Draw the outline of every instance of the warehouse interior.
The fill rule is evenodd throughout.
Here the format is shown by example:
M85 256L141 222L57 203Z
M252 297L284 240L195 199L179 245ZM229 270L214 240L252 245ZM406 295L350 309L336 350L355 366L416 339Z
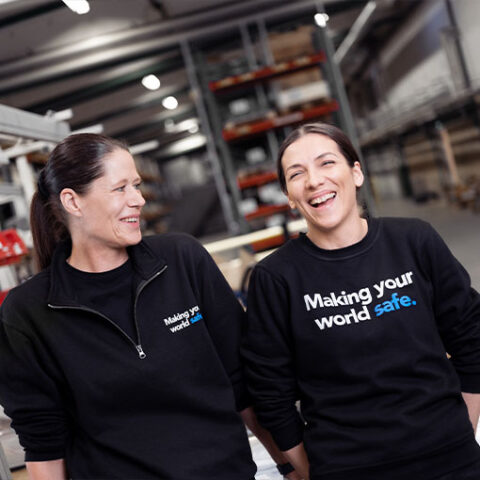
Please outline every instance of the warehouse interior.
M56 143L70 133L89 130L127 141L142 177L142 193L147 201L142 213L143 233L152 234L180 231L197 237L209 250L234 290L244 294L246 272L254 263L306 227L297 213L290 209L276 181L275 161L280 143L296 125L318 119L339 125L358 146L367 180L361 199L369 215L418 216L430 221L439 230L458 259L467 266L475 288L480 289L480 264L477 251L480 234L480 61L478 57L480 2L471 0L90 0L88 12L77 14L61 0L0 0L0 218L5 234L1 241L17 245L1 262L0 289L3 294L33 273L28 213L38 174ZM3 464L15 470L24 464L7 419L0 419ZM267 461L257 480L279 479ZM0 468L0 479L12 478L9 472Z

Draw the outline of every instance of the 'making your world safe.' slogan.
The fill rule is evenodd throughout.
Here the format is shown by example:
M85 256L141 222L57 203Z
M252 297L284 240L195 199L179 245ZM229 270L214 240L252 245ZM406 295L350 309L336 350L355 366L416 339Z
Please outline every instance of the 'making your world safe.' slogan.
M315 321L316 325L322 330L359 323L376 317L405 308L410 308L416 306L416 300L398 291L407 286L413 284L413 272L409 271L396 277L383 279L371 287L365 287L353 292L342 291L338 293L330 292L326 294L318 293L304 295L305 307L307 311L328 309L329 313L323 316L319 314ZM332 310L336 313L329 314Z

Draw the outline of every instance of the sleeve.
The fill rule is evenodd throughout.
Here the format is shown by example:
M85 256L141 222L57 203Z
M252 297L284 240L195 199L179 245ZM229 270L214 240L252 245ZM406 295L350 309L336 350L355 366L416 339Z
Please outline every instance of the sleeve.
M289 308L287 291L283 283L276 279L265 270L258 266L253 271L249 288L247 306L248 320L242 351L244 358L248 386L259 421L272 435L279 448L284 451L294 447L302 441L304 426L295 405L298 395L297 385L294 368L293 349L288 319Z
M201 310L211 337L221 361L233 387L237 410L240 411L247 407L250 403L244 379L243 368L240 356L240 350L242 331L246 322L246 314L226 280L210 255L202 246L198 244L200 262L197 267L197 275L201 275L200 288Z
M432 227L428 240L427 253L430 257L430 266L432 273L434 312L440 335L454 367L459 377L462 391L472 393L480 393L480 294L472 288L470 278L466 270L456 259L438 233Z
M12 424L26 453L26 461L44 461L64 458L67 435L67 431L64 412L61 406L59 392L53 380L42 368L42 361L36 353L33 343L23 332L7 324L0 317L0 403L4 408L5 412L12 420Z

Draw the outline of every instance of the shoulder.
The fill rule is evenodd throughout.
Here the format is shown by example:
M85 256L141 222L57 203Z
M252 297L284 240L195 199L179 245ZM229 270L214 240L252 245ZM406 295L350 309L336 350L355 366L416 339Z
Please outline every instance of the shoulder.
M381 233L396 238L409 238L413 240L416 240L430 236L436 233L432 226L427 222L418 218L390 217L382 217L375 219L379 222L381 229Z
M13 318L18 319L24 317L23 313L30 312L34 313L41 307L46 306L50 282L50 274L48 268L10 290L2 304L1 308L2 314L2 320L7 323L13 322Z
M148 245L152 248L160 247L169 249L184 248L193 245L199 245L200 243L193 237L187 234L181 233L165 233L163 234L146 236L142 238L142 242Z
M288 278L291 273L291 269L297 265L298 255L301 254L301 249L299 249L297 244L299 240L297 239L292 239L264 258L256 265L255 269L269 274L274 277L280 278L284 276Z
M145 245L167 261L177 257L194 259L203 258L210 258L208 253L198 240L188 234L178 233L166 233L159 235L147 236L142 239L142 241Z
M425 221L415 217L380 217L376 219L385 227L388 228L399 228L418 229L431 228L430 224Z

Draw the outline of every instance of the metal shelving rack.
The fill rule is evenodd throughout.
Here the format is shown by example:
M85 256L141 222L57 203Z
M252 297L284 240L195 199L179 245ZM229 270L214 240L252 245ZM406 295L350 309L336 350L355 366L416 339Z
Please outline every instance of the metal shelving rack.
M13 202L18 220L22 220L27 229L28 217L28 205L35 189L35 174L33 165L27 160L27 155L50 148L70 133L70 126L64 121L58 120L55 116L45 117L8 106L0 105L0 139L3 146L0 150L0 158L2 167L9 175L8 183L4 182L0 184L0 202ZM2 291L12 287L18 282L11 263L17 260L12 249L11 261L7 258L3 258L0 262L0 284ZM7 457L0 441L0 480L11 480L10 466L19 466L20 458L15 458L9 462L12 456ZM0 439L8 440L8 445L16 450L16 437L11 429L6 431ZM14 176L8 173L13 169L17 170ZM15 176L17 183L9 182ZM24 231L24 236L28 236L28 231ZM22 455L14 454L14 458ZM1 241L5 243L5 238Z
M272 21L268 27L266 17L252 18L238 22L236 31L229 31L229 38L236 37L236 47L243 52L243 71L214 78L209 75L208 66L209 49L212 50L212 44L198 45L190 49L190 59L197 73L197 85L201 93L201 99L210 128L209 140L220 162L227 192L231 201L231 221L238 227L235 233L248 231L253 228L249 221L283 212L286 221L289 215L286 205L260 205L256 211L242 215L240 205L245 192L277 180L273 171L279 143L294 126L310 120L323 119L337 124L349 135L355 146L359 146L353 120L339 69L335 62L333 46L326 30L315 25L312 40L313 53L284 61L275 62L268 43L269 28L276 25ZM274 106L278 93L272 82L292 73L319 67L330 94L323 101L303 104L288 111L275 110ZM243 140L249 142L249 147L257 142L265 149L270 167L267 171L261 171L245 178L239 178L236 154ZM240 97L248 94L254 97L258 110L249 121L230 124L225 121L222 103L235 98L236 93ZM370 187L366 181L363 199L365 210L373 214L373 201ZM310 21L313 27L316 7L312 6ZM299 24L305 20L305 12L301 12ZM217 52L220 41L213 43L213 49ZM225 52L235 47L225 45Z

